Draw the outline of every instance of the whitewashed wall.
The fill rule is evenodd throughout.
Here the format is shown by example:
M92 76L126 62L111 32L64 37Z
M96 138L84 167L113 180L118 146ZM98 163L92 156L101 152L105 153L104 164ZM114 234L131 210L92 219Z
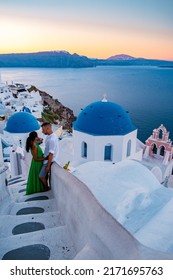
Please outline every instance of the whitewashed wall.
M173 259L173 256L151 250L143 246L129 233L105 210L99 203L90 191L88 187L70 173L55 163L52 166L52 171L51 182L52 190L57 202L57 206L60 211L62 220L65 223L74 243L75 248L77 252L76 259L169 259Z
M74 150L74 156L75 156L74 160L77 161L83 160L83 162L90 161L103 161L104 159L104 148L107 144L111 144L113 147L113 152L112 161L114 162L118 162L123 160L127 158L127 144L130 139L131 141L131 149L130 158L132 158L140 160L142 159L142 149L140 153L136 153L137 149L137 130L135 130L128 134L123 136L95 136L74 130L73 132ZM81 146L82 142L86 142L87 144L87 158L82 158L81 155Z

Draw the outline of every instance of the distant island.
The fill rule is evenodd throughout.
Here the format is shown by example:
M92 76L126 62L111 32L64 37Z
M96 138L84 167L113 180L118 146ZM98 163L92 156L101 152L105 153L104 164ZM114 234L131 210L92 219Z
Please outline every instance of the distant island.
M46 51L48 52L27 53L20 53L4 54L0 54L0 67L32 67L53 68L74 68L89 67L93 67L93 61L85 56L81 56L75 53L73 54L68 53L70 52L62 51Z
M26 53L18 53L4 54L0 54L0 67L30 67L53 68L82 68L86 67L107 66L148 66L169 67L173 67L173 61L158 60L154 59L138 58L125 54L120 54L112 56L106 59L93 58L89 58L85 56L78 55L77 53L71 54L66 51L44 51L46 52Z

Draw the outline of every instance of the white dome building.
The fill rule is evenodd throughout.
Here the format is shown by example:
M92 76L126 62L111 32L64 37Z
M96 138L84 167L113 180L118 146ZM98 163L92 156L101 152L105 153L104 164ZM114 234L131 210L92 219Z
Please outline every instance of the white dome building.
M127 112L120 106L116 103L110 102L104 99L104 100L92 103L82 110L77 119L74 123L73 131L74 151L74 160L79 163L83 163L89 161L106 161L119 162L128 158L133 159L142 160L142 149L137 148L137 129L132 123L129 117Z
M10 155L10 162L11 172L12 176L16 176L22 174L27 175L29 168L31 159L31 155L25 151L26 140L28 136L31 131L37 131L37 133L40 128L40 125L36 118L30 113L26 112L18 112L11 115L7 121L6 126L4 130L4 135L6 140L10 139L13 143L13 147L7 147L8 152Z

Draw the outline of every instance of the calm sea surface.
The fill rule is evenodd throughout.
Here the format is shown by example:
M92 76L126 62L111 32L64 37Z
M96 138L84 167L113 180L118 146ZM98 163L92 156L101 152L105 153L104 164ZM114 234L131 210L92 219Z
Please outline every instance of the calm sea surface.
M138 129L138 138L144 142L151 134L154 128L156 128L162 124L165 125L170 134L171 141L173 138L173 69L169 68L147 67L135 67L131 66L127 67L108 66L104 67L88 68L81 69L29 68L0 68L1 78L3 82L9 82L31 84L46 92L56 98L66 106L72 109L75 115L78 115L81 109L93 102L101 100L104 94L106 94L108 100L117 103L123 107L128 111L133 123Z

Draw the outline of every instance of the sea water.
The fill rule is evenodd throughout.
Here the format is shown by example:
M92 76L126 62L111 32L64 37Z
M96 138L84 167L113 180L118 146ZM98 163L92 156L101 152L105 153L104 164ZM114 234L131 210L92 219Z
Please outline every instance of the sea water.
M151 134L153 130L163 124L170 133L171 140L173 140L173 69L169 68L134 66L102 66L94 68L81 68L73 69L69 68L65 69L53 68L0 68L1 78L2 82L32 84L51 95L54 99L58 99L64 105L72 109L76 116L80 113L81 109L86 107L90 103L101 100L105 94L108 100L119 104L128 112L133 123L138 129L138 138L144 142Z

